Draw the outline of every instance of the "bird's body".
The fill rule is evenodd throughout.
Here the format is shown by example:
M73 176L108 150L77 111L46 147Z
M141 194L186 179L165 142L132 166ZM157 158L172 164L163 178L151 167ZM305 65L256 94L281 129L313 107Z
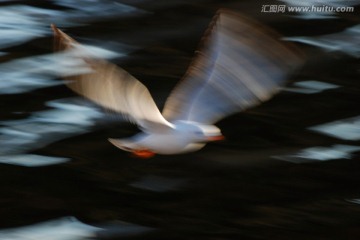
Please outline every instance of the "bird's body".
M109 139L110 142L119 148L141 157L149 157L155 154L177 154L200 150L208 141L217 141L223 139L220 129L214 123L227 116L256 105L267 100L279 90L279 86L284 83L289 72L302 62L296 50L280 41L278 36L264 27L236 13L225 10L219 10L205 33L200 48L182 80L170 95L167 100L162 113L160 112L146 87L139 81L124 70L104 60L93 58L90 53L78 43L52 25L55 36L55 49L73 52L71 57L79 60L81 70L79 74L75 75L67 85L71 89L104 107L123 114L138 125L142 131L133 137L125 139Z
M223 140L220 129L213 125L204 125L199 123L186 121L177 121L172 124L174 127L164 132L154 132L150 133L142 132L128 139L109 139L111 143L123 150L141 154L145 152L152 152L165 155L172 154L176 154L197 151L206 145L206 142Z

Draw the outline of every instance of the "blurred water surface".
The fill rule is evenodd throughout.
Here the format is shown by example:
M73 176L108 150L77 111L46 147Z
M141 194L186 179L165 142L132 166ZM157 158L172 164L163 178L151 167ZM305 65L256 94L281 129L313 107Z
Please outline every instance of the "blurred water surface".
M115 0L0 1L0 186L0 240L52 239L66 240L75 239L245 239L360 239L360 117L359 1L301 1L304 5L322 4L354 6L355 12L324 14L261 13L263 4L282 4L295 5L300 1L223 1L197 0L193 1ZM209 145L199 152L184 155L160 156L147 160L136 159L117 149L107 142L107 138L129 136L139 131L136 127L82 99L65 87L58 74L70 74L68 66L60 66L54 59L50 24L53 23L81 42L88 45L98 57L106 58L121 66L143 82L150 90L157 104L162 107L168 95L187 68L197 44L212 16L219 7L231 8L256 19L280 32L286 40L294 42L306 55L306 64L274 99L258 107L227 118L218 123L227 140ZM78 64L70 61L68 65Z

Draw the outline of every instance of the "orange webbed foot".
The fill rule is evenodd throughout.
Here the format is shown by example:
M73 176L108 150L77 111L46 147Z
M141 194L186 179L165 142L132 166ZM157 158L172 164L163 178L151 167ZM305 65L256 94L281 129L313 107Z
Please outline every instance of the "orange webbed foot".
M132 152L132 156L139 158L145 159L150 158L156 155L155 154L155 153L149 150L145 149L141 150L136 150Z

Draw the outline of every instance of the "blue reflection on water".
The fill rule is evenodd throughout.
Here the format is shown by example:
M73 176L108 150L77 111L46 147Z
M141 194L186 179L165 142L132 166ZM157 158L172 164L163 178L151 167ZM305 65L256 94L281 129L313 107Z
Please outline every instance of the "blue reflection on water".
M4 126L0 128L0 141L2 146L0 150L0 156L3 156L3 159L13 159L6 162L8 163L19 164L19 154L23 154L27 152L47 145L58 140L79 134L87 132L97 119L101 118L103 115L96 107L78 105L74 99L61 99L48 102L47 105L53 108L50 110L35 112L28 118L20 120L15 120L0 122ZM39 162L39 158L31 160L32 156L28 155L20 155L22 159L27 156L29 160L27 161L33 161L35 166ZM53 163L57 162L59 163L64 161L61 161L52 159Z
M135 16L133 15L145 14L149 12L124 4L115 1L109 0L80 0L76 1L70 0L56 0L52 1L58 5L68 7L72 9L65 12L68 17L74 21L93 21L95 17L104 20L109 18L130 15Z
M62 11L50 9L40 8L24 5L15 5L0 7L0 49L3 49L19 45L27 42L31 40L51 35L50 24L53 23L61 27L68 27L82 25L88 22L99 20L103 20L115 17L133 16L146 13L145 11L138 9L134 7L112 1L91 1L87 0L75 1L57 0L56 3L70 8L69 10L62 10Z
M0 133L1 148L0 153L0 162L25 166L40 166L61 163L67 161L67 158L59 158L30 154L26 153L64 138L87 132L96 119L102 118L102 114L95 107L80 105L69 99L52 101L45 103L52 109L33 113L30 117L20 120L10 120L1 122ZM78 26L90 21L107 19L122 16L142 14L146 12L133 7L112 1L91 1L87 0L73 1L59 0L53 2L69 9L58 10L42 8L20 4L9 6L0 7L0 50L22 44L31 40L51 35L50 23L55 23L59 26L63 27ZM70 53L58 53L35 56L12 60L0 64L0 94L16 94L28 92L36 89L63 84L63 82L55 80L58 76L66 76L89 70L81 68L81 62L76 62ZM95 46L84 45L87 51L99 58L110 58L122 56L119 53ZM1 55L6 55L6 52L1 52Z
M68 76L80 73L91 71L83 62L73 57L76 51L68 52L53 54L49 54L24 58L13 60L0 64L0 94L11 94L27 92L35 89L63 84L65 82L56 80L53 78L60 76ZM113 51L94 46L84 45L84 49L90 53L94 57L107 59L125 55Z
M329 147L313 147L305 149L293 154L280 156L274 156L274 158L286 161L297 163L312 161L324 161L340 159L349 159L352 157L352 153L360 151L360 146L343 145L340 144Z
M28 226L16 228L0 230L0 239L5 240L35 240L33 239L42 240L75 240L88 239L95 236L96 231L99 231L103 229L82 223L73 217L66 217L58 219L44 222Z
M341 139L346 140L354 140L352 141L360 140L360 116L355 117L336 121L315 126L314 126L309 129L318 132Z
M318 81L312 80L308 80L306 81L302 81L294 83L292 86L283 89L286 91L291 92L293 92L305 94L312 94L319 93L326 90L335 89L341 87L339 86L334 84Z
M354 57L359 58L360 56L360 48L359 44L360 40L360 25L355 25L355 26L348 28L344 31L332 34L311 37L301 36L284 38L287 40L298 42L315 46L323 49L327 51L339 51L347 54Z
M357 204L360 204L360 199L350 199L346 201Z
M23 166L26 167L36 167L52 165L64 163L69 161L70 159L69 158L55 157L45 156L33 154L21 154L17 155L0 156L0 163Z
M71 8L68 10L61 10L63 11L35 7L24 5L15 5L3 7L0 7L0 48L5 48L21 44L33 39L46 36L51 34L49 26L52 23L56 23L58 26L65 27L81 25L87 22L97 20L104 20L114 17L143 14L147 12L124 4L118 3L114 1L91 1L87 0L73 1L59 0L54 2L60 5Z
M102 224L101 227L97 227L82 223L74 217L65 217L27 226L0 230L0 240L5 240L74 240L104 239L108 239L116 237L123 237L141 234L145 232L153 231L155 229L135 224L120 221L111 223Z
M1 7L0 10L0 48L5 48L18 45L26 42L30 40L44 36L50 32L47 25L45 21L41 21L40 16L46 12L54 12L50 10L42 10L38 8L20 5L14 5L16 6Z

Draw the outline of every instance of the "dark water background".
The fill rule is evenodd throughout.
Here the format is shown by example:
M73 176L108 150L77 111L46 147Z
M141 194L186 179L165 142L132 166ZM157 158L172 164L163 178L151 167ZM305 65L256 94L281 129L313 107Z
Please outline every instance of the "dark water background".
M244 13L275 29L286 37L315 36L341 33L346 29L360 24L358 7L353 13L338 14L336 18L319 17L315 19L295 18L289 14L260 13L263 4L285 4L277 1L212 1L208 0L186 1L123 0L113 1L60 1L0 1L0 40L9 37L9 41L1 40L0 140L0 183L0 228L9 230L0 231L0 239L27 239L30 233L16 236L17 227L72 216L83 223L94 226L105 226L106 231L96 234L102 238L123 239L360 239L360 233L360 110L359 105L360 95L359 32L328 37L331 46L341 43L340 51L328 51L324 48L297 43L307 56L307 63L290 81L286 89L270 101L249 111L226 118L217 124L226 136L227 141L210 144L198 152L184 155L160 156L147 160L136 159L108 144L107 138L129 136L138 131L136 127L103 114L102 110L79 99L52 74L56 66L38 57L52 52L52 38L49 25L54 23L81 42L126 54L112 59L148 86L157 103L162 106L169 92L181 77L188 65L204 30L218 8L225 7ZM331 88L312 93L299 93L295 83L312 80L333 84ZM342 120L339 133L324 134L313 127ZM40 156L47 156L64 163L37 167L25 167ZM45 239L84 239L74 234L74 238L61 238L56 226ZM6 30L19 30L22 35L6 32ZM312 154L304 154L305 149L311 148ZM13 62L26 57L26 62Z

